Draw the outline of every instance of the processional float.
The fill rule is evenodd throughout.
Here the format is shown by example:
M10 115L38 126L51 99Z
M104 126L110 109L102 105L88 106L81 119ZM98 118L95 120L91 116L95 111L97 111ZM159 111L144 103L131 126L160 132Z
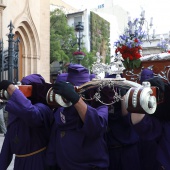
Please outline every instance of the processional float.
M92 69L92 73L96 74L96 78L92 79L92 81L86 83L80 86L75 87L75 91L81 96L83 100L91 100L99 102L105 105L111 105L121 100L122 100L121 93L121 89L127 90L125 97L125 102L126 108L129 112L153 114L155 112L157 105L157 87L151 87L150 82L143 82L143 84L139 84L136 79L136 81L128 80L129 78L135 76L139 77L141 73L133 73L133 70L128 72L129 71L123 72L125 69L122 62L121 55L118 55L110 64L110 65L102 63L98 60L93 64ZM63 97L59 95L54 93L52 88L52 84L48 84L45 92L46 96L46 101L48 105L54 108L59 106L68 107L72 105L72 102L66 101ZM21 90L26 97L30 97L32 95L33 87L32 85L18 85L19 90ZM168 69L168 71L164 72L160 70L163 76L162 77L160 73L156 75L169 81L169 66L166 66ZM7 91L1 89L0 94L0 99L4 100L8 100L9 98ZM116 78L103 78L99 75L102 73L106 73L110 75L114 74ZM90 93L91 90L95 93L89 98L85 98L84 93ZM104 100L103 96L108 92L109 88L109 100ZM124 74L123 78L120 76ZM165 77L165 73L167 73L166 75ZM151 67L153 66L148 66Z

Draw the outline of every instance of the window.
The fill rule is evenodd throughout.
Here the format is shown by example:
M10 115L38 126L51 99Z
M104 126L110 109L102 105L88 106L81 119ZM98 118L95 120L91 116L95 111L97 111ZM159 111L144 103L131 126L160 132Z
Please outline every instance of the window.
M82 22L82 16L77 16L75 17L74 18L74 25L76 25L80 22Z

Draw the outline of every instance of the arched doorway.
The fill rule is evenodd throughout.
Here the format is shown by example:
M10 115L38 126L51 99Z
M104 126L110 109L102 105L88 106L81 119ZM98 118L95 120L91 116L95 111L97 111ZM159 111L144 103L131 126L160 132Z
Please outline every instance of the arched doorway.
M27 21L22 21L18 26L15 33L15 37L19 37L20 41L19 46L19 56L18 60L19 72L19 80L20 80L26 75L32 74L33 73L37 73L37 63L40 55L39 52L40 51L39 46L39 41L38 34L36 34L36 29L33 29Z

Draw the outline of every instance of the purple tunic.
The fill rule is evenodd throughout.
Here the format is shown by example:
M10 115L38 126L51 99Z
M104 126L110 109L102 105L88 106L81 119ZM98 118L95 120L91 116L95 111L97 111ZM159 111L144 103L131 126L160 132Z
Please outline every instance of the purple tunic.
M119 107L120 102L115 104L114 113L110 110L108 121L108 126L107 141L109 152L110 163L109 170L140 170L140 160L139 156L138 147L139 138L137 134L131 125L130 117L130 113L126 116L122 116L120 106Z
M53 118L53 114L50 108L42 103L38 103L34 105L31 104L31 101L26 98L20 91L16 89L7 103L6 108L9 114L9 118L8 122L7 133L5 137L0 156L0 170L6 170L10 163L12 158L13 154L22 155L28 154L36 151L46 147L49 139L51 125ZM45 150L31 156L23 157L24 158L15 157L14 170L44 170L46 165L45 164Z
M130 114L123 116L121 110L121 102L116 102L115 104L111 105L109 109L108 124L107 139L107 143L109 151L109 157L110 161L109 170L140 170L140 160L139 156L138 147L139 138L137 134L133 128L131 124L130 118ZM112 95L113 93L111 89L108 89L106 94L105 92L106 96L112 99L113 97ZM115 78L117 74L113 74L111 75L107 75L106 78ZM116 91L120 91L119 90L115 88ZM120 89L122 92L123 93L123 89ZM120 76L123 77L123 75Z
M108 115L108 110L107 106L101 106L95 109L90 106L88 106L84 123L81 120L75 108L72 106L68 108L59 108L55 113L55 123L53 129L47 154L47 159L49 164L53 166L56 162L62 170L90 170L94 167L104 168L108 168L109 164L108 152L106 142L104 136L106 132L107 127Z
M169 170L170 168L170 130L170 122L161 122L156 118L152 116L146 115L145 116L142 121L135 125L134 126L136 130L140 136L143 140L153 140L157 141L157 160L162 168L162 169L166 169Z

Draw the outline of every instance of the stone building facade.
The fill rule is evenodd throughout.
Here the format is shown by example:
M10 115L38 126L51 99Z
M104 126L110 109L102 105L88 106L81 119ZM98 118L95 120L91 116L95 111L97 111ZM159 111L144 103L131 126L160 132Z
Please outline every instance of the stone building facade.
M19 80L21 80L24 76L35 73L41 74L45 78L46 82L50 80L50 22L50 0L0 0L0 39L3 39L4 44L4 48L8 49L8 39L7 35L9 32L8 26L11 20L14 27L13 32L15 34L15 38L20 37L19 50Z

